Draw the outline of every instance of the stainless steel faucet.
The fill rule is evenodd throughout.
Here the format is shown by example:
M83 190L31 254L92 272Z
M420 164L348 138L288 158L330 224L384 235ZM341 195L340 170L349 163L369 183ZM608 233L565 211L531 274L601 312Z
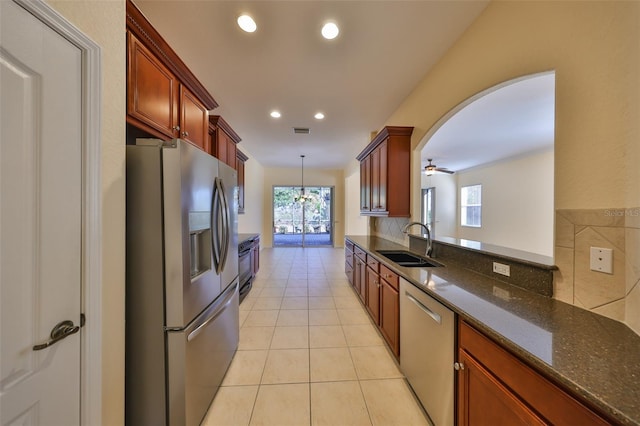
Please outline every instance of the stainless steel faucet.
M430 232L427 226L424 224L420 222L411 222L409 223L403 227L402 231L404 234L408 234L408 231L410 227L414 225L418 225L422 227L424 230L424 234L426 234L427 238L427 246L425 252L426 257L430 257L432 250L432 245Z

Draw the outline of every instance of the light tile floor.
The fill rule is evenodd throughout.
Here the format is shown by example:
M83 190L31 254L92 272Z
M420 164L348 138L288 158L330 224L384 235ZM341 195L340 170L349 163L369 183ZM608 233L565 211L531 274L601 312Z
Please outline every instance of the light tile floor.
M235 426L244 425L385 425L428 425L425 417L385 344L344 275L344 250L329 248L276 248L262 250L260 270L250 294L240 306L240 339L238 351L202 424L206 426L221 425Z

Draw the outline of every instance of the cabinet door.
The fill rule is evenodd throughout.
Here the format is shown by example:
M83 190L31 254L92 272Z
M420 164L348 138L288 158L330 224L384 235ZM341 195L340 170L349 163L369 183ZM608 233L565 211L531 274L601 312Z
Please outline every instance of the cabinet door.
M380 325L380 277L378 273L372 269L368 267L367 270L367 277L366 281L367 289L367 298L366 307L375 323L375 324Z
M245 162L240 159L236 157L236 166L238 181L238 213L243 214L245 211Z
M372 211L383 212L387 210L387 142L383 141L371 154L371 207Z
M361 212L371 212L371 158L372 157L368 156L360 162L360 192Z
M367 289L366 283L367 277L367 269L366 262L360 260L359 265L359 277L360 281L358 285L359 295L362 301L366 303Z
M379 147L375 151L378 157L377 174L377 191L378 199L375 208L378 211L387 211L387 187L388 183L387 178L387 158L388 160L387 141L381 143ZM408 190L405 188L398 188L398 190Z
M349 282L353 287L354 284L354 270L353 266L346 261L345 262L345 273Z
M458 340L460 359L466 359L464 369L459 374L458 384L467 390L459 396L460 401L469 400L458 405L467 406L468 424L480 423L488 414L486 408L479 409L493 403L506 411L505 416L512 410L514 416L528 419L528 413L522 414L521 406L531 407L540 418L546 419L546 424L606 425L610 423L584 405L562 389L551 382L483 334L465 322L459 321ZM485 387L494 392L490 396L477 395L486 393ZM483 400L490 397L498 401ZM470 368L466 363L471 361ZM479 364L483 369L478 369Z
M377 147L370 155L371 173L370 177L371 187L371 211L380 211L380 151Z
M359 296L363 302L365 301L366 291L366 263L358 257L354 255L354 281L353 285Z
M459 350L459 362L465 367L458 371L458 424L463 425L542 425L546 423L514 395L509 389L504 386L488 371L464 350Z
M171 138L178 137L179 126L178 122L179 118L178 110L179 102L179 83L177 79L162 62L157 59L134 35L128 32L127 97L127 110L128 118L133 119L151 132Z
M235 143L229 139L229 142L227 148L227 154L226 163L231 167L235 169L236 169L237 148Z
M353 258L353 280L352 284L354 288L355 291L359 293L360 274L360 270L359 265L361 262L355 255Z
M396 356L397 358L399 355L399 294L397 290L392 287L383 279L381 279L380 298L380 329L385 339Z
M186 140L199 147L206 152L209 152L208 121L208 112L204 105L198 100L192 92L183 85L180 88L181 114L181 123L180 138Z

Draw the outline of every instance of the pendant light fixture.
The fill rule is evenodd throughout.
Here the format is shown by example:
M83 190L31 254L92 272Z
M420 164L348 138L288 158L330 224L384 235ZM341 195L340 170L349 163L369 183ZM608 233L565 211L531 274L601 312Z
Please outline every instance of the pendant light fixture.
M305 194L304 179L304 161L305 155L300 155L301 159L301 182L300 193L294 200L302 204L306 202L311 200L311 196Z

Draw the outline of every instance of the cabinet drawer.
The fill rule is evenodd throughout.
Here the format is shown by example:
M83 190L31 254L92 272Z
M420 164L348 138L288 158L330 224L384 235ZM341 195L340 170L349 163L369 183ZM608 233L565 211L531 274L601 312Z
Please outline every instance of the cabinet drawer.
M349 252L354 252L354 245L353 243L349 241L345 241L345 250Z
M357 246L354 247L354 252L356 256L360 258L365 264L366 262L366 252L359 247Z
M380 274L383 279L396 290L398 290L399 282L399 276L383 264L381 264L380 267Z
M379 268L380 264L379 261L372 256L371 255L367 255L367 264L371 269L377 273L379 272Z

